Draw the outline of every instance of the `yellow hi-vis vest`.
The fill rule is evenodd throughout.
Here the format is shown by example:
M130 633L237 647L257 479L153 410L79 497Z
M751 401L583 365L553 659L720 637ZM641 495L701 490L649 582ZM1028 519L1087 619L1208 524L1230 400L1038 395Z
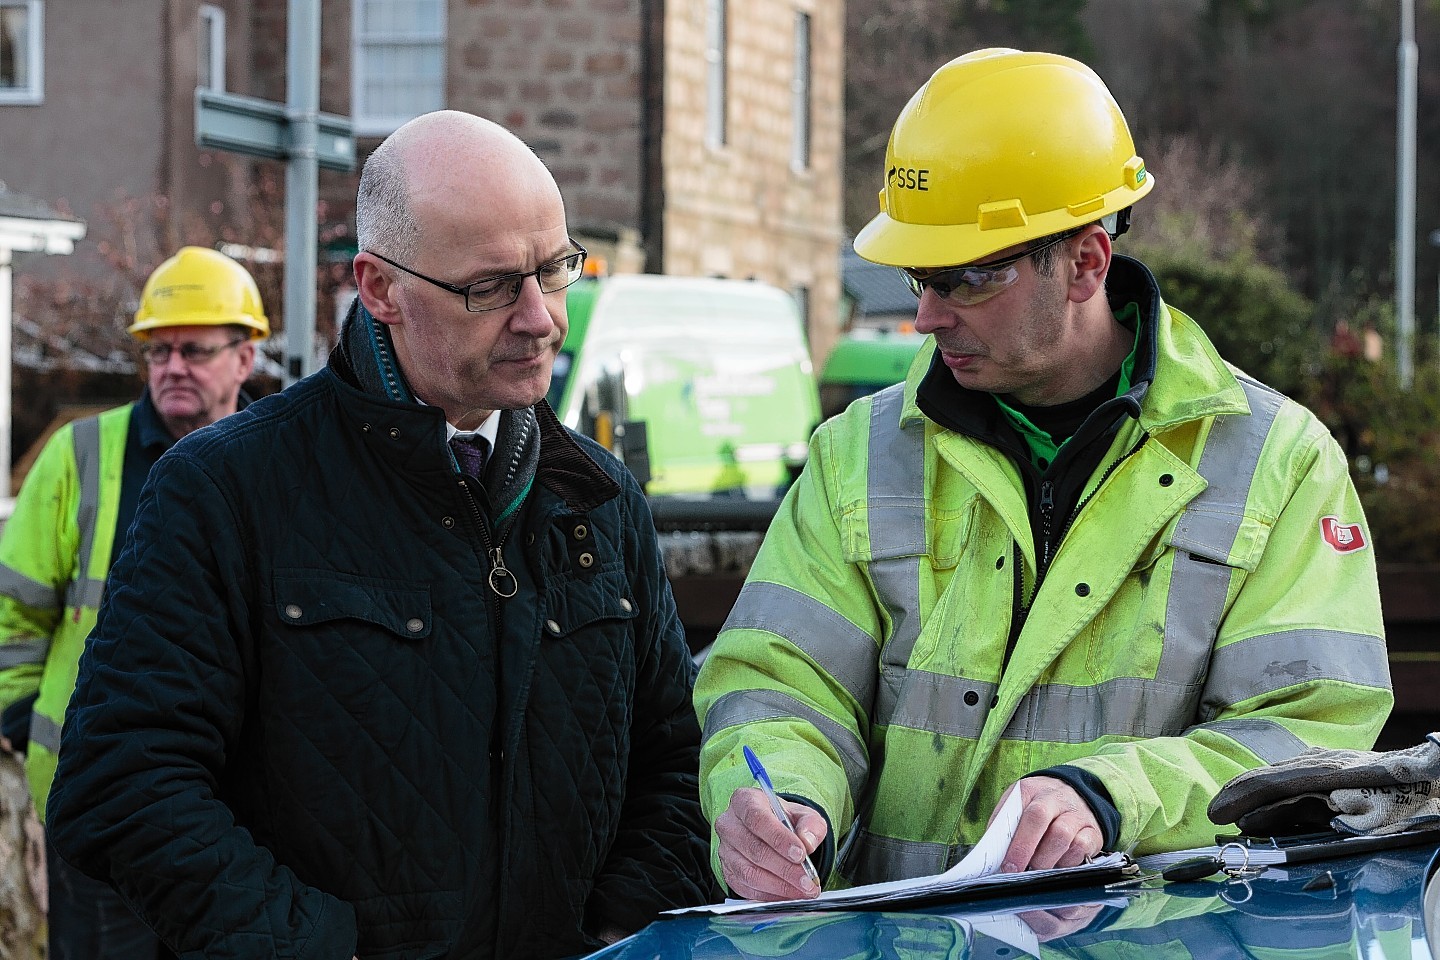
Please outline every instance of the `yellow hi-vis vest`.
M75 685L84 642L96 621L110 564L117 519L126 439L133 403L61 427L46 444L24 482L0 538L0 711L36 691L26 762L27 775L38 816L44 821L47 795L55 772L62 722Z
M826 810L840 843L843 880L859 883L940 873L977 840L1004 789L1026 775L1063 763L1086 769L1102 782L1121 815L1118 848L1142 854L1212 843L1216 829L1204 812L1217 788L1241 771L1310 747L1371 747L1392 704L1373 550L1343 453L1307 410L1229 369L1190 318L1160 306L1156 373L1137 421L1126 420L1081 497L1081 505L1038 589L1029 514L1022 478L1003 452L925 419L914 399L933 350L922 348L905 384L859 401L815 432L807 468L780 508L735 607L700 672L694 697L703 726L700 796L712 824L750 777L740 749L747 744L763 757L777 790L805 797ZM1001 672L1015 608L1029 606L1009 661Z

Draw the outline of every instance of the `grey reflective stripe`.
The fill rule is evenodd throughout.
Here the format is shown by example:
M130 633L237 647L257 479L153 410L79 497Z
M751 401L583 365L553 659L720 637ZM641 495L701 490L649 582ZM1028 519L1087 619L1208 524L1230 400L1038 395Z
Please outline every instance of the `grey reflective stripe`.
M60 610L63 602L61 593L54 587L35 580L7 565L0 564L0 593L27 607Z
M1318 675L1339 678L1340 664L1322 665L1298 648L1287 657L1267 656L1307 639L1297 636L1256 645L1248 655L1237 647L1230 660L1213 650L1233 569L1226 564L1236 539L1262 451L1285 398L1266 387L1241 376L1252 413L1216 417L1197 468L1208 485L1180 514L1172 541L1176 549L1167 604L1166 635L1156 679L1119 678L1092 686L1038 685L1026 693L1003 735L1004 739L1080 743L1106 736L1149 737L1177 735L1193 722L1199 693L1191 679L1209 674L1212 687L1206 691L1207 702L1219 703L1248 679L1250 691L1258 692L1268 676L1283 687L1282 675L1298 658ZM996 687L956 676L889 669L888 647L876 722L973 739L980 737ZM868 493L872 512L871 533L889 534L889 525L875 525L876 504L908 504L923 526L923 434L897 430L901 393L889 391L877 394L871 422ZM915 621L905 610L918 611L918 566L905 586L871 575L897 624ZM897 706L894 701L900 676L906 679L906 702ZM912 532L883 542L887 546L905 544ZM1355 682L1380 680L1367 675Z
M877 641L828 606L790 587L762 581L753 581L744 586L721 631L739 628L764 630L784 638L806 654L844 688L866 712L870 711L875 689Z
M1209 730L1222 734L1250 750L1266 763L1273 763L1293 757L1310 747L1277 721L1261 718L1233 718L1201 724L1186 731Z
M904 840L886 837L862 830L849 860L845 865L847 878L857 885L890 880L928 876L943 872L951 865L952 857L958 848L938 843Z
M875 723L890 723L911 653L921 631L919 594L920 558L927 552L924 483L924 422L920 420L901 426L905 385L898 384L874 394L869 425L867 477L867 517L871 559L867 571L891 623L891 631L882 648L880 685L872 714Z
M868 756L863 744L853 732L787 694L767 689L752 689L729 693L716 700L707 713L702 739L706 742L722 730L733 726L769 720L800 720L810 723L828 740L840 758L852 797L859 797L868 775Z
M0 670L5 670L18 666L44 663L50 647L50 639L29 638L0 645Z
M47 749L53 754L59 754L61 742L61 726L50 718L36 711L32 713L29 734L29 740L32 745L38 745Z
M75 581L68 585L65 594L65 604L69 607L98 609L103 599L105 585L105 581L86 578Z
M88 417L73 422L73 447L79 486L79 501L77 511L77 523L80 539L77 555L76 580L67 590L66 601L70 606L98 608L103 596L103 582L89 579L90 563L93 555L101 492L101 448L100 425L98 417Z
M1226 563L1237 537L1261 454L1285 398L1268 388L1242 377L1238 379L1252 409L1249 415L1226 415L1215 418L1196 471L1207 481L1207 487L1188 504L1176 524L1171 544L1176 548L1167 603L1164 648L1156 675L1164 677L1200 675L1217 636L1233 571Z
M906 698L886 721L892 725L978 740L998 687L993 683L919 670L909 671L906 681Z
M1375 636L1323 629L1299 629L1266 634L1231 643L1215 651L1212 660L1212 669L1201 699L1200 717L1206 720L1243 701L1295 685L1319 679L1341 681L1370 687L1389 688L1389 677L1384 640Z

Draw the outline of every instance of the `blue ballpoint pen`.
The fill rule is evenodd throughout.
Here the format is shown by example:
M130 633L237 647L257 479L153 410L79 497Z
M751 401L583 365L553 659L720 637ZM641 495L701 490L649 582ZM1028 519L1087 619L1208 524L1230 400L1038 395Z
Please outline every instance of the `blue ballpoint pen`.
M787 815L775 791L769 776L759 759L748 746L742 746L742 752L753 776L764 792L777 819L799 839L794 826ZM823 887L818 874L807 854L801 858L808 877L818 888ZM805 846L802 841L802 853Z

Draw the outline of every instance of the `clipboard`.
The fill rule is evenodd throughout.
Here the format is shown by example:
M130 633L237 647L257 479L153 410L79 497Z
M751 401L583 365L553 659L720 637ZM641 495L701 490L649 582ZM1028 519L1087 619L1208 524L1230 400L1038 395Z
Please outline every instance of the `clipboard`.
M742 900L665 911L666 915L753 913L773 913L805 911L884 909L915 906L943 901L956 902L1023 895L1082 886L1102 886L1128 878L1139 872L1135 862L1122 853L1109 853L1078 866L1011 873L992 873L964 879L947 879L942 875L826 891L817 898L766 902Z
M1382 835L1353 835L1336 832L1311 833L1288 836L1260 837L1241 835L1217 835L1215 846L1148 855L1138 858L1139 868L1149 871L1158 871L1182 860L1202 856L1220 857L1228 868L1237 868L1244 865L1263 866L1304 863L1349 856L1382 850L1425 845L1440 845L1440 827Z

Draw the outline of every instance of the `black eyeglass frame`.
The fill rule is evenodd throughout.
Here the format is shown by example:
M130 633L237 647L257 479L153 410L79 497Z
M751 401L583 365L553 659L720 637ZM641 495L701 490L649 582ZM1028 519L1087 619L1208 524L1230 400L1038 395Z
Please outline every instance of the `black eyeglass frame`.
M1014 266L1024 260L1053 247L1079 234L1085 227L1081 227L1058 233L1036 245L1002 260L941 269L930 272L924 277L916 276L912 268L898 268L908 288L917 299L923 295L924 289L934 283L946 286L952 291L961 287L980 288L985 281L970 283L962 279L954 283L947 283L945 278L958 278L967 273L995 273ZM949 294L941 294L937 293L942 299L948 299ZM983 302L990 297L985 297L975 303Z
M480 278L464 285L456 285L428 276L374 251L365 251L386 263L402 271L462 297L467 312L480 313L501 309L513 305L519 298L525 278L535 277L542 293L554 293L572 286L583 274L588 251L571 237L566 239L576 250L544 262L533 271L504 274ZM513 281L513 296L504 303L478 308L472 307L470 299L470 290L479 285L500 283L504 281ZM541 279L541 273L548 268L578 256L579 260L568 280L560 286L547 289Z
M139 351L141 357L148 365L161 366L167 364L173 354L178 354L188 366L204 366L214 361L223 351L248 342L252 339L246 335L217 345L189 343L173 345L163 341L148 341L140 346ZM163 348L163 356L157 357L151 355L160 353Z

